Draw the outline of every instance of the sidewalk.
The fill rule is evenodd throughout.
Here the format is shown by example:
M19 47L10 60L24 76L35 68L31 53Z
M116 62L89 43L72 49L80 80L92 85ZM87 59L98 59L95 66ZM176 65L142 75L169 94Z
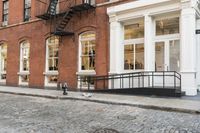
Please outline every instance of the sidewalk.
M95 93L90 97L83 96L83 92L71 92L73 91L68 92L68 95L64 96L62 91L56 90L35 89L30 88L10 87L4 86L0 86L0 93L14 94L19 95L31 96L48 98L64 100L64 99L79 100L89 101L94 102L110 104L123 105L138 107L149 109L155 109L159 110L172 111L188 113L195 113L200 114L200 100L191 97L191 98L185 97L187 98L161 98L144 96L122 95L105 94Z

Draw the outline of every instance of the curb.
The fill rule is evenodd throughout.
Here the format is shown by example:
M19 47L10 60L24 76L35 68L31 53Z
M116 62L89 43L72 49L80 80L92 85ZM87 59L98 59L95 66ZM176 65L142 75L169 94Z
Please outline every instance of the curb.
M24 93L16 92L12 92L0 91L0 93L7 94L20 95L25 96L29 96L45 98L53 99L66 100L74 100L83 101L99 103L106 104L118 105L129 106L141 108L146 109L150 109L163 111L174 112L184 113L193 114L200 114L200 110L185 109L181 108L168 107L162 106L150 105L138 104L130 103L116 102L112 101L100 100L88 98L84 98L68 97L63 97L47 95L36 94Z

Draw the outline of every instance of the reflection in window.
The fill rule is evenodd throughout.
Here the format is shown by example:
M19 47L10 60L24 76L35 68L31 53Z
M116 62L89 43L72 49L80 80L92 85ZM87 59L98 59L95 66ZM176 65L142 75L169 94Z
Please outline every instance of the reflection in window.
M130 45L125 45L124 48L124 69L127 70L131 70L144 69L144 44L128 44Z
M47 82L50 84L56 84L58 79L58 76L56 75L51 75L47 76Z
M156 71L164 71L165 69L165 61L164 63L165 57L165 51L164 53L165 50L164 45L165 47L164 42L156 42L155 49L155 65Z
M3 1L3 22L7 22L8 21L9 7L9 2L10 1L7 0Z
M135 23L130 25L125 25L124 28L124 36L125 40L129 39L144 38L144 23L142 22L137 22L139 23Z
M21 43L21 71L29 71L29 66L30 52L30 44L26 41L25 41Z
M178 40L172 40L174 41L170 41L170 55L169 53L170 57L170 71L175 71L179 72L180 70L180 41Z
M19 80L19 84L22 85L28 85L29 79L30 61L29 63L30 59L30 45L28 41L23 41L22 43L21 41L20 48L20 67Z
M48 52L47 56L48 64L47 62L48 67L48 71L57 71L58 69L58 50L59 42L57 37L52 37L48 39L47 44L47 48L48 46L47 50Z
M6 74L7 60L7 44L4 43L0 45L0 80L4 80L5 82L6 78Z
M171 34L175 34L179 33L179 19L177 16L176 18L172 18L159 20L156 21L156 35L164 35Z
M81 46L81 70L94 70L95 68L95 40L96 42L95 38L95 34L93 32L90 32L82 34L80 38Z
M47 39L46 44L46 68L45 85L47 86L51 86L55 87L57 85L58 77L58 62L59 42L59 38L56 36L51 36L51 37Z
M21 77L21 83L28 83L29 81L29 76L27 75L21 75L20 79Z

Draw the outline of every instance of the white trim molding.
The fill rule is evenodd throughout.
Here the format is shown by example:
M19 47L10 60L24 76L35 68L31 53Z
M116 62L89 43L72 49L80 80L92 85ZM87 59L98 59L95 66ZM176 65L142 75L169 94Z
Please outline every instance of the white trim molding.
M200 53L200 50L196 50L197 46L195 31L196 29L196 22L200 17L199 12L200 4L199 0L139 0L110 7L107 10L107 14L109 15L110 29L110 69L109 73L120 73L125 72L122 67L124 66L123 62L124 52L123 54L124 46L124 25L133 23L139 20L144 19L144 30L145 37L144 35L145 63L145 67L144 71L155 71L155 42L165 40L180 40L180 72L182 76L182 90L186 92L186 95L197 95L197 89L200 85L200 82L197 83L197 79L200 79L200 70L196 71L200 66L200 62L196 63L199 56L195 53ZM156 36L156 20L162 20L167 19L174 18L176 17L179 22L178 32L171 33L163 35Z

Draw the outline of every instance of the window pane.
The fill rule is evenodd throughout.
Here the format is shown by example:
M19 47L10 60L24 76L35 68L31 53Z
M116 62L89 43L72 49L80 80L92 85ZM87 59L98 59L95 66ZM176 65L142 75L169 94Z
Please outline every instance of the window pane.
M21 78L21 82L25 83L29 82L29 76L27 75L22 75Z
M49 75L51 76L47 76L48 83L53 83L53 84L57 83L58 79L58 76L56 75Z
M21 50L22 56L21 54L22 58L21 56L21 62L22 66L20 67L23 67L19 70L24 71L29 71L29 66L30 52L30 44L26 41L25 41L21 43Z
M161 35L174 34L179 33L179 18L177 17L175 18L165 19L156 21L156 35Z
M58 69L58 54L59 50L58 52L59 46L59 41L57 37L53 36L54 37L49 38L47 42L48 52L47 59L48 63L47 61L48 69L48 71L57 71Z
M47 61L49 62L48 66L49 64L49 71L54 71L58 70L58 58L51 58Z
M164 42L157 42L155 48L156 54L155 55L155 59L156 71L163 71L165 70L164 66L165 67L164 63L165 65L164 61L165 57L164 50Z
M8 13L9 9L8 11L9 5L8 1L3 1L3 22L8 21Z
M1 74L1 80L6 80L6 74Z
M175 71L179 72L180 70L180 41L178 40L174 40L176 41L170 41L170 71Z
M129 25L125 25L124 28L124 36L125 40L129 39L144 38L144 23L142 22L138 22L140 23L137 23Z
M135 47L135 69L144 69L144 44L136 44Z
M134 45L130 44L132 45L125 45L124 48L124 68L125 70L129 70L134 69Z
M95 34L91 33L86 33L82 35L81 38L82 39L84 39L84 41L81 41L81 70L94 70L95 68L95 41L96 41L94 37L95 37Z

